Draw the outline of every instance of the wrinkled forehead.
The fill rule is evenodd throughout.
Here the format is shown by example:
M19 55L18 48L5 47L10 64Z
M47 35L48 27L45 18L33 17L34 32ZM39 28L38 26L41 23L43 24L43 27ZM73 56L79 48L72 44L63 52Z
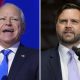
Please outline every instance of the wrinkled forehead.
M21 14L21 12L18 7L12 4L5 4L1 6L0 9L0 14L8 14L9 15L14 14L15 16L15 14L20 16Z

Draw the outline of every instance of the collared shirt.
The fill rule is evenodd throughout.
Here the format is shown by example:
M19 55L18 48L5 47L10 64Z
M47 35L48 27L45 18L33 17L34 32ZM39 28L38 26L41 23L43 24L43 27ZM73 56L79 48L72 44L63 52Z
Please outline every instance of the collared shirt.
M63 80L68 80L68 66L67 68L68 57L67 52L71 49L69 49L66 47L60 44L59 45L58 51L59 51L61 66L62 74L62 76ZM80 74L80 60L79 62L78 58L76 54L74 54L74 57L77 63L78 69ZM80 48L80 45L76 46L79 48Z
M10 68L15 55L17 50L20 43L21 42L19 42L15 44L9 48L7 48L13 51L8 55L8 74L10 69ZM5 49L5 47L4 49L1 45L0 47L0 65L1 63L2 62L4 57L3 53L1 53L2 50Z

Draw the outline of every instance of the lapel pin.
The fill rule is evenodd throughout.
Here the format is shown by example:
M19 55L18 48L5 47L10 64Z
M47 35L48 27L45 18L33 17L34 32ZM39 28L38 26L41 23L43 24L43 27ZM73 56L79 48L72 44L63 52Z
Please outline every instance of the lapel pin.
M21 55L22 59L23 58L27 57L25 55Z

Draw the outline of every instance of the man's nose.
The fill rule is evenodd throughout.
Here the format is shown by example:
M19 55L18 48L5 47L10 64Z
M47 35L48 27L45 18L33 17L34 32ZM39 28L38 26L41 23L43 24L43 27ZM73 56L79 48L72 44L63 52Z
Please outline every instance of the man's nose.
M12 24L11 25L11 20L9 19L6 20L6 25L11 26Z
M66 24L66 27L71 27L72 25L70 21L69 20Z

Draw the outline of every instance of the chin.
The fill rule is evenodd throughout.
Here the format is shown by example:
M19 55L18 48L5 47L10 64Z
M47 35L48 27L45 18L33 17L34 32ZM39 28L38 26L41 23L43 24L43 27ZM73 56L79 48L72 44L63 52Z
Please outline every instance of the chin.
M5 39L7 40L2 40L7 43L11 43L16 42L15 40L11 39Z

